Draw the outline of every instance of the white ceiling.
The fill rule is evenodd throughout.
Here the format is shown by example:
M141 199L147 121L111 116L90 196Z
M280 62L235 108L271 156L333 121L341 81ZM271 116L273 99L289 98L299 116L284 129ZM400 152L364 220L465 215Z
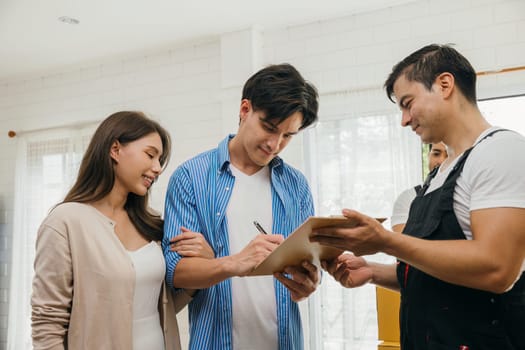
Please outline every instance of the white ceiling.
M43 74L76 64L87 64L91 61L183 44L187 42L257 25L265 29L284 27L353 14L406 3L416 0L261 0L257 1L241 0L194 0L190 1L170 0L0 0L0 80L7 80L30 75ZM78 25L65 24L57 19L62 16L71 16L81 21Z

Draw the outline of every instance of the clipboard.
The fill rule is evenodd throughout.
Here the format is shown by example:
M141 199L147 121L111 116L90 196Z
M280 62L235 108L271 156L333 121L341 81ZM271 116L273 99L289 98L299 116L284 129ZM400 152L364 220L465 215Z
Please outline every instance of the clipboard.
M344 251L337 248L320 245L318 242L310 242L309 238L313 230L328 227L341 227L350 228L356 226L355 222L343 216L325 217L319 217L311 216L293 232L252 271L248 276L252 276L271 275L275 272L282 272L286 266L291 266L298 265L304 260L310 261L320 269L320 260L330 260L340 255ZM383 220L377 219L381 222Z

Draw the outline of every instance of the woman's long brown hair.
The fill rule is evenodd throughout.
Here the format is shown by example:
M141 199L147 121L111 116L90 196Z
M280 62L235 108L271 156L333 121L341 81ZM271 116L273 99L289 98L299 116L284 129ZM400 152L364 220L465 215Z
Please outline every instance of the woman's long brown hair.
M156 122L145 116L142 112L132 111L121 111L113 114L106 118L97 128L83 157L75 183L65 197L62 203L71 202L90 203L98 201L108 195L112 189L115 181L114 162L110 155L110 150L115 140L124 145L152 133L158 133L162 142L163 152L160 158L160 163L163 169L169 160L171 148L171 141L168 132ZM125 210L139 233L149 240L161 240L163 235L163 221L160 215L154 212L148 205L149 190L143 197L130 192L125 205Z

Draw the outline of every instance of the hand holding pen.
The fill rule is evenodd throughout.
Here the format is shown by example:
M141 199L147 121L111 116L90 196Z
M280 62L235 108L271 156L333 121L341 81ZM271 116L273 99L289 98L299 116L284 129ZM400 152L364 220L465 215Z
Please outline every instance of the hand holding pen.
M319 283L320 277L318 268L309 261L303 261L300 266L287 266L283 272L274 273L274 277L277 279L290 291L292 299L297 302L303 300L316 290L317 286ZM269 235L257 221L253 221L254 225L261 234ZM280 234L281 240L285 239Z
M281 235L268 234L262 227L262 226L255 221L253 223L261 234L256 235L240 252L232 255L228 258L234 261L235 270L233 274L235 276L245 276L252 272L258 264L259 265L285 238Z

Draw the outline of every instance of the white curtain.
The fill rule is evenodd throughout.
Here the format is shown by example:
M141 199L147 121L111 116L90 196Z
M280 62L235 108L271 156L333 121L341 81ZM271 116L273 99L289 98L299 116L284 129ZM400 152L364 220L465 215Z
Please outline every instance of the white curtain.
M410 130L400 126L400 115L395 106L382 101L387 99L381 91L359 91L339 94L327 97L322 96L323 106L319 123L305 134L305 143L308 174L316 200L316 211L318 215L341 215L341 208L352 208L374 217L390 217L393 203L400 192L422 182L421 142ZM375 289L372 285L346 290L325 273L319 289L309 301L310 349L339 350L353 349L377 350L377 322ZM392 257L380 253L366 259L383 262L393 261ZM390 227L389 219L383 225Z
M31 338L30 318L31 312L30 302L36 234L38 227L49 211L54 205L61 201L75 179L82 155L89 141L93 126L81 129L45 131L41 132L26 133L18 136L17 153L17 161L15 175L15 190L12 256L9 302L7 350L21 350L32 349Z

